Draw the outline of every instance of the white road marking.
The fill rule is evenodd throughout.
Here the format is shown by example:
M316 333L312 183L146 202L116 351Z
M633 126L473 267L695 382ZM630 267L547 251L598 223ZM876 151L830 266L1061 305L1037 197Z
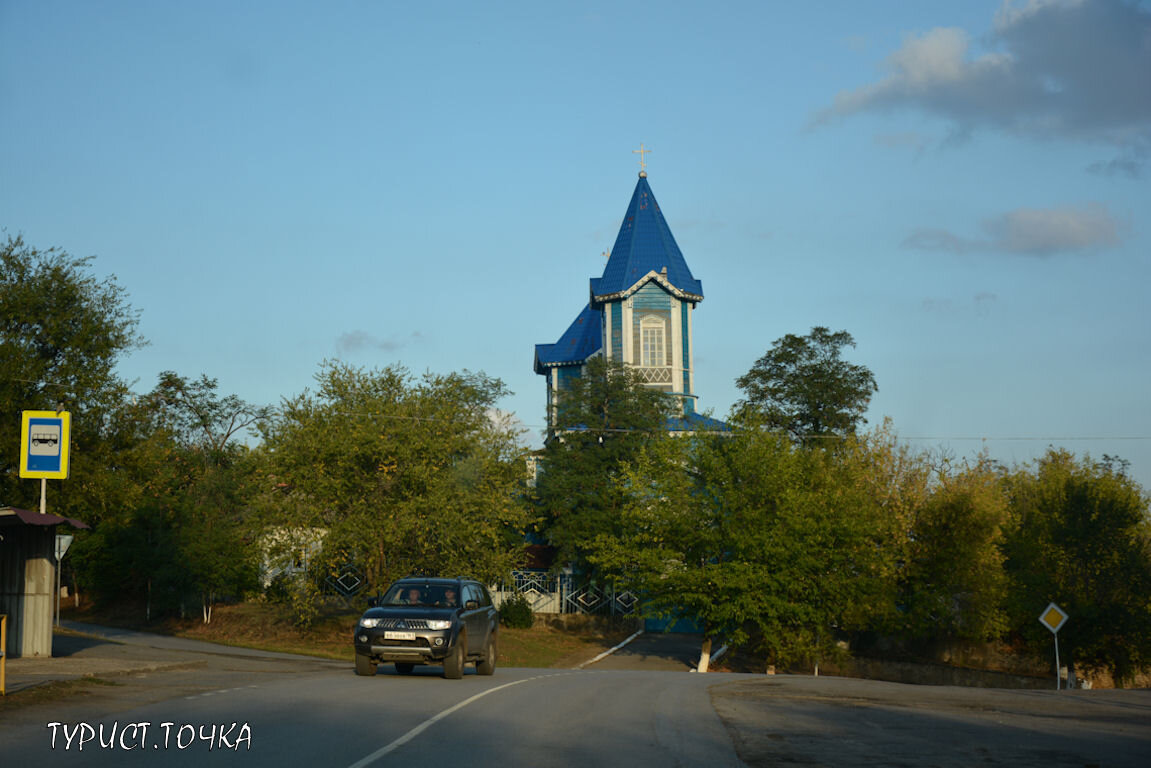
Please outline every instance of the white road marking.
M385 746L352 764L347 768L364 768L412 740L432 725L474 702L492 693L520 684L548 677L563 676L562 672L558 675L541 675L516 681L495 687L474 695L433 716Z
M574 669L582 669L601 660L619 650L627 645L644 633L644 629L640 629L622 642L616 646L599 654L593 658L578 665Z

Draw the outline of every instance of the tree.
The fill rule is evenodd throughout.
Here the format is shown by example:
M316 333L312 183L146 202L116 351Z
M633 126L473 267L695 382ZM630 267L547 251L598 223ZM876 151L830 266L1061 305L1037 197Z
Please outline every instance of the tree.
M673 412L672 400L660 391L642 385L629 367L597 356L588 361L582 375L558 394L556 428L547 441L534 498L543 518L543 531L547 541L558 549L558 561L573 564L586 576L595 577L595 568L587 559L588 546L597 535L615 530L624 499L617 483L626 462L636 457L641 446L667 438L667 423Z
M173 442L172 460L184 469L184 479L173 488L178 492L171 509L177 517L177 544L181 563L185 566L184 584L198 594L204 623L210 623L215 602L223 595L238 595L256 586L256 553L252 533L244 524L252 483L253 462L248 448L232 439L245 430L252 430L271 415L271 409L246 403L235 395L219 396L217 380L204 375L194 382L167 370L159 375L157 387L144 398L154 437Z
M324 532L321 567L332 568L355 562L365 573L369 584L379 587L411 573L466 575L492 582L504 579L522 559L527 512L519 501L526 473L515 430L505 421L493 418L495 404L507 392L501 381L479 373L426 374L417 380L398 364L371 371L327 362L316 376L318 391L288 399L265 430L263 450L267 469L264 478L263 519L268 529Z
M170 371L160 373L157 386L147 397L147 406L151 413L156 428L168 431L184 445L200 449L207 461L218 461L226 451L232 438L246 430L251 430L271 416L272 408L248 404L235 395L220 397L217 393L218 381L203 374L199 380L191 381Z
M1067 657L1086 667L1108 669L1119 683L1151 665L1151 531L1147 496L1116 461L1093 462L1088 459L1077 460L1068 451L1050 449L1034 468L1017 471L1008 480L1011 521L1006 543L1007 567L1012 583L1012 616L1014 629L1032 642L1035 649L1046 653L1051 641L1049 633L1036 619L1049 602L1055 602L1071 614L1059 635Z
M624 499L617 528L595 536L588 557L596 566L645 598L645 609L658 615L687 618L702 624L706 638L721 637L737 645L753 640L773 663L815 662L841 653L836 642L842 634L892 614L897 550L889 546L895 535L893 519L868 482L877 464L866 444L849 440L834 451L807 449L755 423L733 433L702 434L650 444L641 451L618 482Z
M772 348L759 359L747 373L736 380L737 385L744 393L744 398L737 403L736 410L744 418L754 415L768 428L787 432L796 440L854 433L859 425L867 422L864 417L871 395L878 390L873 374L867 367L846 362L840 355L844 347L855 347L854 338L846 331L831 333L826 327L816 326L808 336L788 335L774 342Z
M253 484L254 463L249 449L233 440L238 431L269 415L268 409L251 406L234 395L219 396L217 381L204 376L193 382L172 372L163 372L154 390L118 410L121 431L131 430L134 438L113 455L116 461L105 473L118 476L130 492L122 494L124 507L99 513L93 538L82 547L77 557L98 597L121 599L127 596L143 599L146 619L157 613L184 611L189 603L199 602L204 623L210 622L214 604L223 595L238 596L255 587L256 567L254 542L244 523Z
M901 575L905 627L913 636L985 640L1001 636L1007 629L1005 606L1008 583L1004 567L1003 532L1008 520L1007 499L1002 486L1002 477L995 464L983 458L953 474L946 465L940 470L938 481L915 516L909 539L906 565Z
M92 258L75 258L56 248L42 251L25 244L21 237L9 237L0 247L0 383L0 412L8 415L0 421L0 500L9 505L35 507L40 492L37 483L22 482L18 477L19 421L16 417L22 410L67 409L72 412L72 477L83 481L98 472L105 459L101 446L111 428L107 419L127 395L127 389L114 372L118 359L143 342L137 334L138 314L128 305L125 293L112 276L101 280L91 274ZM54 495L53 502L60 511L76 510L78 516L94 504L72 481Z

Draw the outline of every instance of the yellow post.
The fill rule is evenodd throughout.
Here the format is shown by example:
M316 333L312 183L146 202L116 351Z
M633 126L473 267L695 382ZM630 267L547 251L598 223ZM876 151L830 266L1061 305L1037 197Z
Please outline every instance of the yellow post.
M0 613L0 695L6 695L6 622L7 616Z

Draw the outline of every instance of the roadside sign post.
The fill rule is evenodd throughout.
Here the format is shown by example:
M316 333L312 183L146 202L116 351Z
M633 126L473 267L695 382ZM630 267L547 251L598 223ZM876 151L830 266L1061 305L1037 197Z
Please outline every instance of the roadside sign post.
M23 411L21 421L21 444L19 466L19 477L40 480L40 514L46 514L46 488L48 479L68 479L70 464L70 412L62 411ZM55 604L56 626L59 626L60 561L72 540L72 535L56 535L56 595Z
M1061 608L1052 601L1039 617L1039 621L1053 633L1055 648L1055 661L1056 685L1058 691L1061 687L1060 680L1061 672L1058 639L1058 632L1070 616Z
M66 479L69 473L70 443L70 413L66 411L23 411L21 423L21 449L19 469L20 478L41 479L41 493L40 514L46 514L46 479Z
M55 538L55 556L57 563L56 570L55 621L56 626L60 627L60 603L61 581L61 561L73 540L74 536L70 534L57 534Z

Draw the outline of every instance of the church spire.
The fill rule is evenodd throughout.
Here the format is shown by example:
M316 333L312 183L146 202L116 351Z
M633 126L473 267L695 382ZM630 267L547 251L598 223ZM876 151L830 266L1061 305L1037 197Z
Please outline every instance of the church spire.
M655 279L677 298L695 303L703 300L702 283L694 278L652 192L645 172L642 170L602 276L591 280L591 293L593 306L631 295L650 279Z

